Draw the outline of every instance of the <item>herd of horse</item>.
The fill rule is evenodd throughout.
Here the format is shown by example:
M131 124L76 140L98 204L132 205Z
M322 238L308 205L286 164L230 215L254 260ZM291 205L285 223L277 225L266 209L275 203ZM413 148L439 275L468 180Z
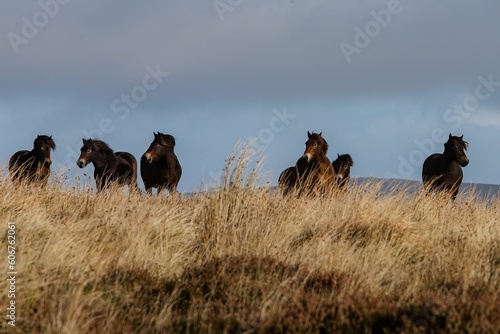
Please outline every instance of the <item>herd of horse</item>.
M284 196L291 194L313 196L322 196L331 192L346 191L350 180L350 169L355 164L349 154L338 155L332 163L327 156L329 146L321 133L308 132L305 150L294 166L285 169L279 176L278 184ZM94 169L94 176L97 191L101 192L114 183L123 186L128 186L130 192L140 192L137 182L138 166L135 157L127 152L114 152L106 142L96 139L83 139L83 145L80 151L80 156L76 162L78 167L83 168L92 162ZM176 143L172 135L155 132L153 141L140 160L140 171L147 194L152 194L152 189L156 187L158 195L167 189L171 195L175 193L182 174L182 169L174 150ZM469 161L466 155L468 144L463 138L450 134L443 153L430 155L423 164L422 177L425 189L429 191L442 191L450 194L454 200L457 196L463 177L462 167L466 167ZM33 149L18 151L9 159L9 174L14 185L18 186L23 183L36 184L42 187L46 187L51 171L51 152L57 148L52 136L40 135L34 141Z
M83 145L80 150L80 155L75 164L81 169L91 163L94 167L94 176L97 191L101 192L114 183L123 186L128 186L130 192L140 192L137 182L138 165L134 156L128 152L114 152L106 142L96 139L82 139ZM174 152L175 140L173 136L158 132L154 134L154 139L150 146L141 158L140 171L147 193L152 195L152 188L156 188L159 195L166 189L171 193L175 193L182 174L182 168ZM9 174L14 185L18 187L21 183L34 184L46 187L50 173L51 159L50 154L56 147L52 136L38 135L34 142L34 146L31 151L25 150L16 152L9 160Z

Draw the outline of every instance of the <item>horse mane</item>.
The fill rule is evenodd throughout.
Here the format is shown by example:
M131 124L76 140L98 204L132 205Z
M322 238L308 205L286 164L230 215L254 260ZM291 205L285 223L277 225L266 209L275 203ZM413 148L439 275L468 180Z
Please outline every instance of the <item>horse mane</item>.
M52 140L52 136L42 135L38 135L36 139L34 141L34 148L38 148L44 145L50 146L49 147L53 150L57 149L56 148L56 145L53 139Z
M166 146L175 147L176 143L175 139L172 135L168 134L164 134L159 132L155 134L155 141L158 137L158 142L163 145Z
M453 137L464 150L467 151L467 150L469 143L467 141L463 140L463 137L460 137L457 136Z
M338 153L338 158L336 160L340 161L344 161L351 166L355 165L354 164L354 162L352 158L349 154L345 154L339 155Z
M89 140L84 140L84 146L86 146L90 148L95 151L97 151L113 159L117 159L115 154L114 153L113 149L111 149L109 145L103 141L98 139L87 139Z
M329 148L329 146L326 140L323 138L321 133L319 133L319 134L314 132L309 135L310 140L311 139L319 142L322 147L324 154L326 155Z

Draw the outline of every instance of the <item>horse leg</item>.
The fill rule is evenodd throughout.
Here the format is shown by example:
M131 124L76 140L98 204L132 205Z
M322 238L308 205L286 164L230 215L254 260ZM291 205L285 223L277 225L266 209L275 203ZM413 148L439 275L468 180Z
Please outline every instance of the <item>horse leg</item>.
M96 181L96 185L97 193L101 193L104 189L106 185L106 182L103 177L99 177L94 181Z
M169 184L167 187L168 190L171 196L175 196L177 193L177 185L175 184Z

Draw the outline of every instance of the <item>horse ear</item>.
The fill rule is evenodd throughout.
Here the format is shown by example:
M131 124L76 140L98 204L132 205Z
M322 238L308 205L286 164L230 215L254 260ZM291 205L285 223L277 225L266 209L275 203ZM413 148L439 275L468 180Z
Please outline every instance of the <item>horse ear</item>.
M463 140L464 135L463 135L459 138Z
M337 155L338 159L340 156L340 154L338 152Z
M309 139L311 137L311 133L309 131L307 133Z
M449 135L449 139L452 139L452 134L450 133Z
M322 136L322 132L320 132L319 134L320 138Z

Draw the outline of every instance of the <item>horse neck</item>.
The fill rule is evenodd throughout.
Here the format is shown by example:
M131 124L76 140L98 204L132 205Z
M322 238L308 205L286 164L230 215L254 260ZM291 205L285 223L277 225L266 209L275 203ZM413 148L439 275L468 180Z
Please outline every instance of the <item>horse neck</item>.
M41 149L37 147L34 147L29 153L29 158L33 157L35 160L40 161L44 161L45 159L45 157Z
M320 168L324 169L326 165L327 168L331 164L329 160L324 152L321 152L315 159ZM332 168L333 170L333 165Z
M447 165L452 163L456 161L455 160L452 153L451 153L446 147L442 155L443 161L445 161Z
M92 160L92 164L94 165L95 170L99 172L110 171L114 171L116 168L118 164L118 159L115 154L112 153L108 154L104 153L100 153L96 158Z
M169 157L173 156L174 152L174 149L172 147L168 146L169 147L165 147L165 149L160 153L162 154L158 156L160 157L158 158L166 160L170 158Z

